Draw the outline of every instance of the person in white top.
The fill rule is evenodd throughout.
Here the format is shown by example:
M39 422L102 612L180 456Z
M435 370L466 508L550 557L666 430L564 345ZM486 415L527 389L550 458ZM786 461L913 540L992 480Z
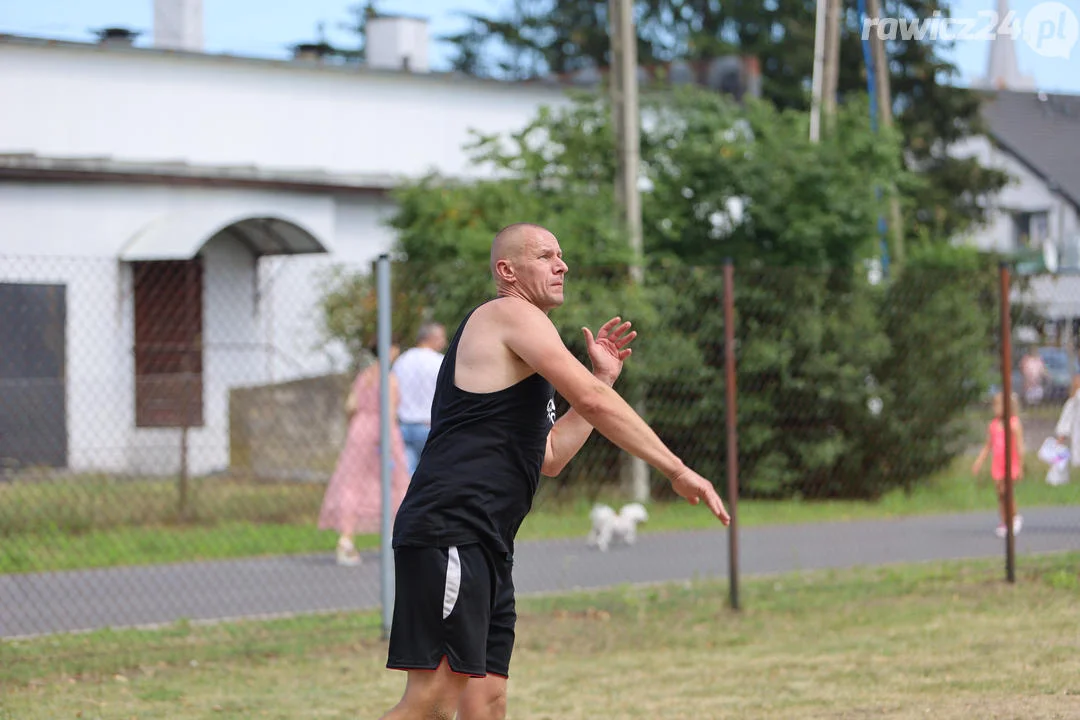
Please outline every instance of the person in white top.
M1070 452L1070 463L1072 467L1080 467L1080 374L1075 374L1072 379L1070 395L1061 412L1055 428L1055 434L1059 443L1069 448Z
M401 354L392 367L400 388L400 402L398 408L398 419L405 444L409 476L414 472L430 430L431 410L437 377L442 363L447 342L445 329L440 323L424 323L418 331L416 346Z

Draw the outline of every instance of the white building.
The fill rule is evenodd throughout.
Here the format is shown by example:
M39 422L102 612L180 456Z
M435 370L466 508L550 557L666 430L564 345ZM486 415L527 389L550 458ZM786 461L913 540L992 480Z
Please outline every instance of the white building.
M976 157L982 165L1001 170L1010 176L1012 182L990 200L988 222L969 238L981 249L1005 253L1045 253L1050 264L1069 271L1080 270L1080 224L1077 219L1080 208L1080 102L1080 96L999 90L984 105L982 115L989 128L989 136L972 138L954 150L959 154Z
M316 307L322 271L336 262L362 267L391 247L393 235L383 222L393 208L386 192L402 179L434 171L451 177L474 174L464 150L470 131L505 132L522 128L541 106L565 102L564 91L552 85L490 82L428 71L426 28L413 18L381 18L370 27L368 66L346 67L304 58L286 62L201 54L201 1L157 0L157 20L172 18L151 49L134 48L123 33L112 33L96 45L0 35L0 392L0 462L136 473L174 473L180 461L180 426L189 423L190 472L205 473L228 465L228 388L340 370L345 359L320 349Z
M1037 305L1059 335L1074 338L1080 335L1080 96L1038 92L1032 77L1020 74L1012 36L998 34L991 43L986 76L973 83L976 88L993 93L981 112L990 132L985 136L972 138L951 150L959 156L976 157L982 165L1004 171L1013 179L1009 185L989 201L988 222L964 239L980 249L1017 256L1026 270L1040 273L1026 299ZM1002 18L1008 14L1007 0L998 0L998 13ZM1055 277L1045 273L1056 270Z
M568 102L563 89L553 84L511 84L428 72L426 25L414 18L378 18L369 25L368 64L363 67L327 64L305 47L292 62L202 54L201 0L155 0L155 48L135 48L124 32L105 33L101 43L73 43L0 35L0 416L0 466L36 464L111 472L174 473L180 462L181 426L188 423L189 467L197 475L228 465L228 389L342 370L347 359L321 342L317 305L324 271L336 263L364 267L393 244L392 231L383 224L394 207L386 193L403 179L433 171L462 178L476 172L463 148L473 129L488 134L518 130L543 106ZM1079 99L1002 89L986 110L992 133L957 149L1012 173L1017 182L995 199L990 223L970 239L983 248L1056 252L1065 266L1080 269ZM1051 317L1080 317L1080 278L1067 278L1039 292ZM990 85L1018 77L1013 53L992 54ZM712 84L719 88L742 71L717 61ZM588 85L596 79L569 78L570 85Z

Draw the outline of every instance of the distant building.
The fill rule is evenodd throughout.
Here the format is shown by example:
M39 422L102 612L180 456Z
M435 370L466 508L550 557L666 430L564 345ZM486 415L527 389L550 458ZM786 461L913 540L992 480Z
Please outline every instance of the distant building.
M362 269L393 244L393 233L384 223L394 208L388 193L403 179L434 171L450 177L476 177L464 148L471 129L490 134L521 129L541 106L567 102L562 86L486 81L428 70L426 23L415 18L381 17L369 26L369 59L365 66L330 64L314 48L301 47L289 62L203 54L200 0L157 0L153 48L133 47L134 34L120 27L103 30L99 44L0 36L0 387L0 467L33 464L110 472L173 473L180 464L180 427L190 425L187 463L195 475L228 465L228 390L341 370L349 360L338 347L323 348L318 323L324 271L338 262Z
M1034 77L1022 74L1019 69L1014 40L1010 34L995 34L988 57L986 75L973 81L971 87L989 90L1007 90L1019 92L1033 92L1037 89ZM1010 16L1008 0L997 0L996 13L999 22L1005 23Z
M988 136L970 138L950 149L956 156L977 157L983 166L1001 169L1011 176L1012 182L988 202L988 221L961 240L981 249L1015 255L1023 271L1045 273L1052 269L1058 276L1036 278L1029 300L1041 309L1053 340L1075 344L1080 332L1080 149L1080 96L1037 92L1033 78L1019 72L1013 37L998 34L991 42L986 75L973 83L973 87L991 92L981 111L989 130ZM1009 10L1006 0L998 0L998 17L1007 18Z

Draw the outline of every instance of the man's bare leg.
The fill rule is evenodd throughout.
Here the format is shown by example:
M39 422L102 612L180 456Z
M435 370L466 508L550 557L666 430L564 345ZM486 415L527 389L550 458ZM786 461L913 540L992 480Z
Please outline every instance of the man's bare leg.
M382 716L382 720L453 720L458 703L469 680L468 676L457 674L450 669L447 660L444 658L436 670L409 670L405 692L400 702L386 714Z
M461 695L457 718L459 720L505 720L507 709L507 678L490 674L483 678L473 678L468 681Z

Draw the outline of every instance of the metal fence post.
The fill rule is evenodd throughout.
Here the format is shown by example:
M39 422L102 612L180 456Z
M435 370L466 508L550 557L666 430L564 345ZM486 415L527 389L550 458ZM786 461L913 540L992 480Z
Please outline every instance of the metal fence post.
M1011 422L1013 410L1011 400L1012 392L1011 347L1010 282L1010 274L1008 264L1003 261L1000 265L1000 304L1001 364L1003 395L1003 420L1005 443L1004 453L1005 469L1005 514L1006 536L1006 578L1009 583L1015 583L1015 537L1013 527L1013 515L1014 493L1012 471L1012 433ZM1017 448L1022 457L1023 448Z
M738 485L736 386L734 315L734 273L732 261L728 259L724 266L723 285L724 291L725 373L727 455L728 507L730 516L729 535L729 572L730 604L732 608L738 610L740 606L738 588L739 573L737 519Z
M377 319L377 344L380 384L380 446L381 490L381 595L383 639L389 638L394 599L394 581L392 547L391 482L391 411L389 381L391 333L391 316L390 263L388 254L378 256L376 267L377 299L378 304Z
M180 433L178 492L178 522L185 523L189 518L190 512L189 493L190 479L189 474L189 434L191 395L192 396L190 358L186 351L181 360L181 370L184 381L184 394Z

